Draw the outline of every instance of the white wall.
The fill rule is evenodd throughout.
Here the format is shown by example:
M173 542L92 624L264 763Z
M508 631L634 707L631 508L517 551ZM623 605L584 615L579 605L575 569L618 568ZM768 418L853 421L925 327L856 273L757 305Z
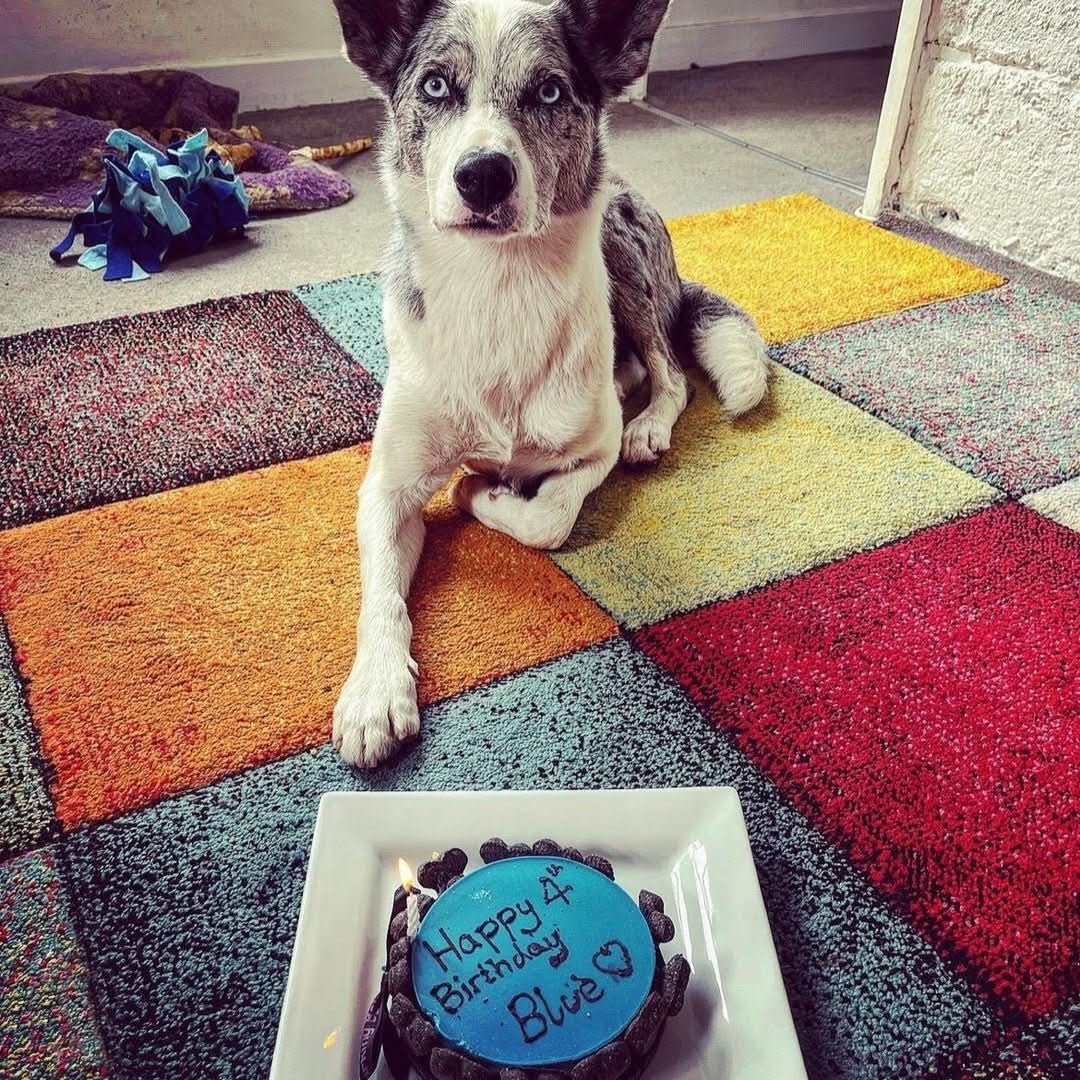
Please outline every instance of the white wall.
M0 50L0 81L33 78L66 70L129 70L136 67L171 66L186 68L240 89L244 109L351 100L371 92L368 84L340 55L340 32L331 0L83 0L4 0L4 35ZM653 70L799 55L891 44L901 0L672 0L672 9L654 50Z
M655 44L651 64L652 70L675 70L693 65L708 66L752 60L764 60L892 45L902 0L672 0L669 14Z
M898 179L892 202L904 213L929 220L945 230L1062 277L1080 281L1080 0L934 0L926 35L921 73L909 126L900 155Z
M142 66L186 57L206 61L222 57L260 56L272 52L309 53L336 47L337 28L331 2L234 0L115 0L111 4L92 0L6 0L5 35L0 51L4 73L21 74L53 71L67 61L86 67L115 68L136 61Z
M0 81L33 78L64 71L117 71L164 66L185 68L240 90L242 108L257 108L355 99L370 94L368 82L341 56L340 28L331 0L112 0L0 0L6 9L3 19L5 32L0 49Z

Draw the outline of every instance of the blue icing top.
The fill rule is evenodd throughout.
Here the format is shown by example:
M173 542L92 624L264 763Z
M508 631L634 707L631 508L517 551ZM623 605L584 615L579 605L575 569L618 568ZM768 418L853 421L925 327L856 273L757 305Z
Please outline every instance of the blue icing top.
M621 1034L643 1005L651 987L656 964L656 948L644 917L628 894L602 874L583 864L564 859L527 856L500 860L468 874L439 897L423 918L410 955L417 1002L446 1041L474 1057L499 1065L526 1067L568 1063L590 1054Z

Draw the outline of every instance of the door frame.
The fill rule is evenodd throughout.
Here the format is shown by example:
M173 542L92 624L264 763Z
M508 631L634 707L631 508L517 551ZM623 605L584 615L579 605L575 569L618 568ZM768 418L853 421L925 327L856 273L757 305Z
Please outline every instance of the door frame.
M903 0L887 85L883 101L863 205L858 213L863 219L876 220L883 211L895 209L895 194L900 175L902 153L910 128L913 106L926 74L926 54L927 31L934 0Z

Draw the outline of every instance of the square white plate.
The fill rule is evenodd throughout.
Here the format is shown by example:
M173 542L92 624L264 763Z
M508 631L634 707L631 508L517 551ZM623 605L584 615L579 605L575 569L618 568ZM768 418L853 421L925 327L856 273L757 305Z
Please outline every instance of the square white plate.
M380 981L388 919L401 856L415 866L435 852L461 846L469 856L471 870L481 865L477 848L495 834L510 843L529 842L544 837L610 858L619 884L634 897L642 887L661 895L676 926L676 940L662 948L666 957L681 951L693 968L684 1011L668 1023L647 1080L805 1080L806 1075L763 905L738 796L733 788L418 793L331 793L321 799L270 1080L355 1080L361 1024ZM392 1080L384 1062L375 1076Z

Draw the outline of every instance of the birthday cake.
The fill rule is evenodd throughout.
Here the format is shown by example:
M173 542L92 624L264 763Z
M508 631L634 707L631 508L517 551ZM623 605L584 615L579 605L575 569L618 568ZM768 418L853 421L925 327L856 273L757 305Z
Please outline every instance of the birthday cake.
M395 1077L405 1080L411 1070L426 1080L634 1080L645 1073L669 1017L680 1011L691 969L682 955L665 961L658 946L673 939L674 927L659 896L642 890L636 903L616 882L608 860L548 841L512 846L493 838L479 848L483 865L466 874L467 855L455 848L424 864L416 874L422 890L397 889L387 936L387 961L382 990L370 1012L361 1045L362 1075L371 1075L382 1051Z

